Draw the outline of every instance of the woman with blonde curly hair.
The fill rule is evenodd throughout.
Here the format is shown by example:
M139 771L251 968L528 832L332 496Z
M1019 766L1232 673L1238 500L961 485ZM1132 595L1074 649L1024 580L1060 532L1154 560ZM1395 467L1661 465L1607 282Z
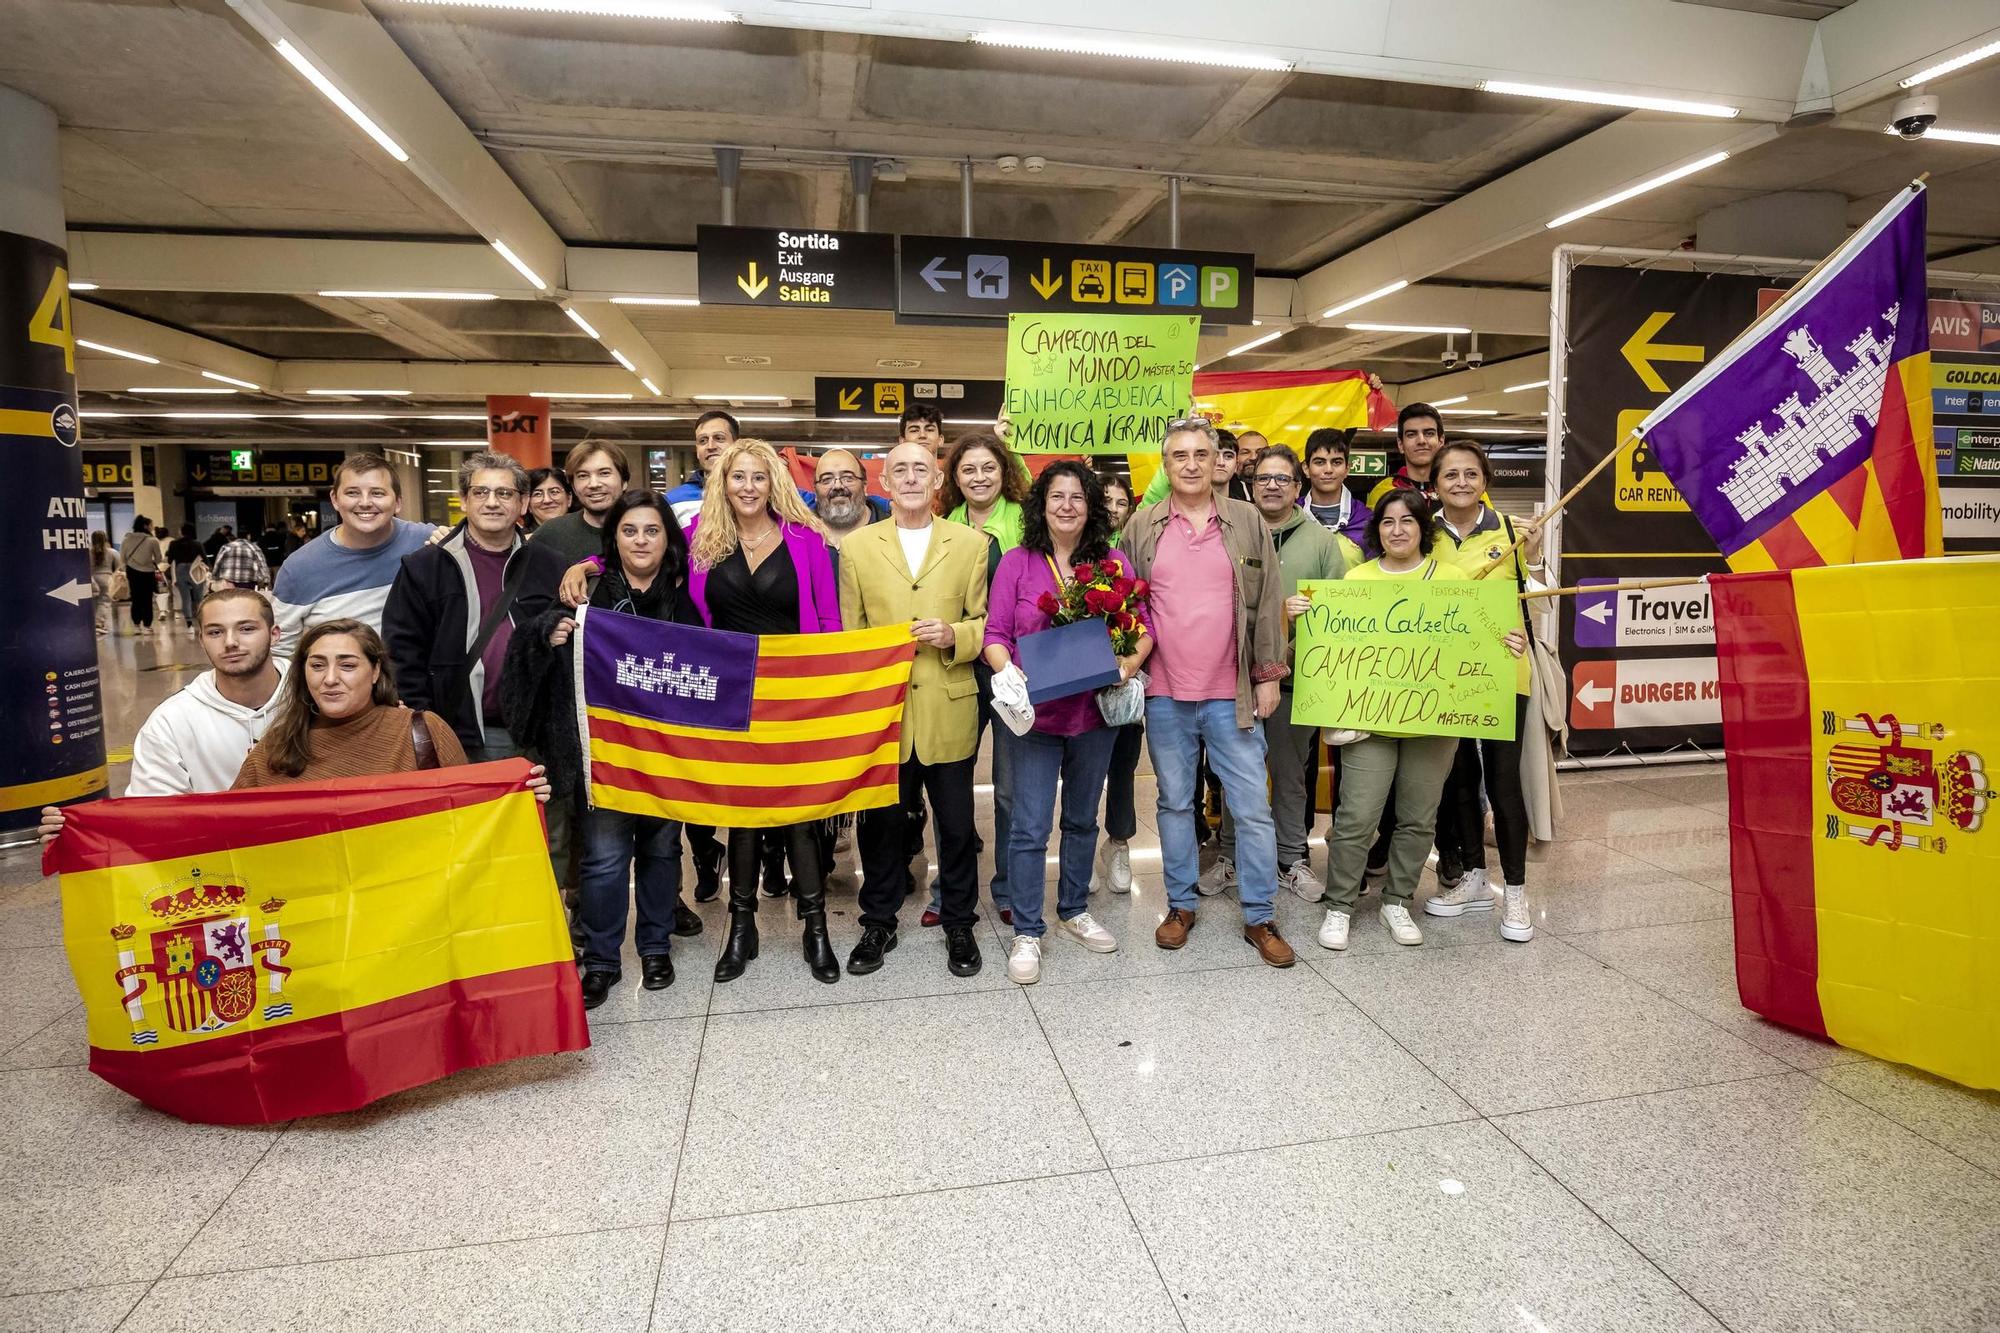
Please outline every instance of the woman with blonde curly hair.
M805 507L775 449L762 439L744 438L729 444L711 469L699 516L689 531L691 568L687 588L704 621L712 628L757 635L839 632L843 624L825 529ZM794 887L804 927L804 955L815 978L829 984L837 981L841 970L827 935L823 874L811 823L801 823L767 832L784 843L795 873ZM730 926L713 976L718 983L736 979L757 955L756 892L759 863L759 829L732 829L729 836Z

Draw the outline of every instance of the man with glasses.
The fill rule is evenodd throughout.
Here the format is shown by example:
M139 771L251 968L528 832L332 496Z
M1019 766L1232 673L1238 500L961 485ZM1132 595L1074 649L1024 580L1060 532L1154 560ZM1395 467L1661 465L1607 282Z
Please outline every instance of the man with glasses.
M1169 422L1161 454L1171 493L1131 516L1119 545L1148 583L1156 648L1148 662L1147 739L1158 784L1158 822L1169 911L1154 934L1158 948L1180 949L1196 922L1198 857L1193 815L1198 746L1206 745L1209 765L1220 782L1235 820L1245 938L1271 967L1290 967L1296 956L1277 931L1271 903L1277 880L1276 845L1265 785L1265 741L1258 723L1278 710L1286 663L1284 588L1271 531L1255 507L1216 493L1216 430L1203 418Z
M815 464L815 511L827 531L828 544L833 550L836 578L839 565L839 550L842 540L859 529L887 515L887 505L866 494L866 472L858 456L844 448L833 448L820 455Z
M1307 514L1298 504L1305 470L1289 447L1273 446L1259 450L1251 480L1257 506L1277 550L1287 632L1287 662L1291 661L1293 622L1310 608L1310 598L1299 590L1302 581L1342 579L1346 566L1340 547L1341 539ZM1314 783L1318 728L1291 723L1291 678L1280 680L1277 706L1263 725L1279 871L1278 882L1308 901L1317 901L1323 889L1310 867L1308 840ZM1206 893L1235 887L1236 828L1225 807L1217 859L1203 878ZM1211 890L1206 882L1213 876L1218 881Z
M500 672L512 631L551 607L566 564L553 542L523 540L517 526L527 506L528 473L515 459L483 449L467 458L459 470L459 492L466 519L449 536L404 557L383 611L382 629L401 699L411 708L433 711L452 725L471 760L476 762L518 755L500 706Z

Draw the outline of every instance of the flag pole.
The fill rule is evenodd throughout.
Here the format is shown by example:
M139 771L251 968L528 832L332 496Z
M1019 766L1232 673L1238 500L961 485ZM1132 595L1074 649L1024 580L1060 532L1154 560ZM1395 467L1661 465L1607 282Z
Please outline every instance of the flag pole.
M1495 569L1507 562L1518 548L1539 534L1549 519L1555 516L1619 456L1640 439L1636 432L1629 435L1594 466L1547 510L1530 524L1526 525L1527 531L1519 536L1496 557L1481 568L1472 576L1476 579L1484 579Z
M1572 586L1524 592L1520 594L1521 600L1537 599L1697 585L1706 582L1706 575L1639 580L1584 586Z

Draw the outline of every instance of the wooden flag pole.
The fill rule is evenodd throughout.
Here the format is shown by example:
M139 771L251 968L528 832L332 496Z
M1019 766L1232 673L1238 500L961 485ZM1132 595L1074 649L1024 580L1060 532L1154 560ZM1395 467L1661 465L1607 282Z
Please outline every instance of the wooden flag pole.
M1569 503L1621 454L1641 438L1635 433L1628 436L1593 467L1546 511L1529 524L1521 525L1527 529L1493 559L1474 574L1474 579L1484 579L1495 569L1506 563L1517 549L1542 531L1548 521L1558 513Z
M1689 576L1629 581L1588 586L1573 586L1524 592L1520 595L1523 600L1695 585L1705 582L1706 576Z

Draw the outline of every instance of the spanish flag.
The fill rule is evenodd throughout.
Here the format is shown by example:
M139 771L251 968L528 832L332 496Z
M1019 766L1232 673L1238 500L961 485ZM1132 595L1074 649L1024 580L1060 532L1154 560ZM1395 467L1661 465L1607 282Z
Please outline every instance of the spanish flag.
M2000 558L1925 560L1722 576L1712 579L1730 792L1731 866L1739 992L1745 1006L1780 1023L1979 1088L2000 1088L2000 833L1992 806L2000 778Z
M1370 387L1364 371L1353 369L1336 370L1197 372L1192 379L1194 413L1233 433L1260 431L1272 444L1285 444L1303 457L1305 440L1314 428L1390 428L1396 421L1396 407L1383 393ZM1129 455L1133 487L1141 495L1146 494L1161 464L1158 449Z
M408 775L346 779L202 796L127 799L70 807L64 832L44 853L44 871L61 875L65 945L85 1005L92 1072L149 1105L193 1122L262 1124L349 1110L461 1069L589 1046L579 986L538 805L522 784L529 765L512 760Z
M1917 183L1898 193L1878 214L1685 385L1646 417L1637 430L1735 571L1750 571L1919 558L1942 553L1942 527L1933 439L1925 262L1926 191Z
M908 625L835 633L754 636L673 624L600 609L580 608L576 663L580 737L591 806L732 829L780 827L896 803L900 799L899 768L902 713L916 647Z

